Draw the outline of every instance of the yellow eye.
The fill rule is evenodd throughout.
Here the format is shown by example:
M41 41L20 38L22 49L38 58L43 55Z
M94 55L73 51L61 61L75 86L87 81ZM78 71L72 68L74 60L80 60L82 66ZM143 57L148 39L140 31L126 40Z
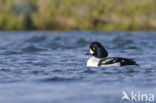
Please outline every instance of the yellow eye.
M94 52L95 50L95 48L91 48L93 49Z

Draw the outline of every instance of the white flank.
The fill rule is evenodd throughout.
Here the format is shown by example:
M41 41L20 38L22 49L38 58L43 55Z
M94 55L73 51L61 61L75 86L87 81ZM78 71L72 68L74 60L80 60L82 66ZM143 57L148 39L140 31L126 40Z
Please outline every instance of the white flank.
M98 65L101 59L100 58L92 57L87 61L87 67L98 67ZM102 67L107 67L116 66L120 66L120 62L118 62L111 64L106 64L100 66ZM102 62L105 63L111 60L112 59L108 59L107 61L107 59L104 61Z

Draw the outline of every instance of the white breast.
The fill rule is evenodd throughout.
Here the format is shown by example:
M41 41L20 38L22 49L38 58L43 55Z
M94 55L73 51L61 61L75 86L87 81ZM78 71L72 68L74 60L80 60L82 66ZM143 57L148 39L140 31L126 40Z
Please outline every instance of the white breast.
M91 57L87 62L87 66L90 67L98 67L98 62L99 64L100 59L95 57Z

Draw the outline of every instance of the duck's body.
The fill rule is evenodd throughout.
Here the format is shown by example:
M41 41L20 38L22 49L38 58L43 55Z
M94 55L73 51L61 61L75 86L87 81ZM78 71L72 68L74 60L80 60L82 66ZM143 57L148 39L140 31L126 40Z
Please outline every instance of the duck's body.
M105 67L116 66L120 66L133 65L137 65L139 64L135 64L137 63L131 59L116 57L103 58L99 59L101 58L92 57L88 59L90 60L87 61L87 67L99 67L97 66L101 67Z
M116 66L120 66L133 65L137 65L139 64L135 64L137 63L131 59L119 57L109 57L108 59L107 55L108 57L108 53L102 45L98 42L93 42L92 44L91 42L89 53L88 51L87 55L90 55L94 56L90 58L87 62L87 66L90 67L103 67Z

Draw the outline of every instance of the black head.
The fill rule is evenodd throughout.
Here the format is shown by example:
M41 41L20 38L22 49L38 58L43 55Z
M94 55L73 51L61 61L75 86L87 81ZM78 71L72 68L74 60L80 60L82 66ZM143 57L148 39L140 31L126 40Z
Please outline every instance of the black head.
M87 55L92 55L98 58L104 58L108 56L108 53L102 45L98 42L93 42L90 44L89 53L88 51Z

